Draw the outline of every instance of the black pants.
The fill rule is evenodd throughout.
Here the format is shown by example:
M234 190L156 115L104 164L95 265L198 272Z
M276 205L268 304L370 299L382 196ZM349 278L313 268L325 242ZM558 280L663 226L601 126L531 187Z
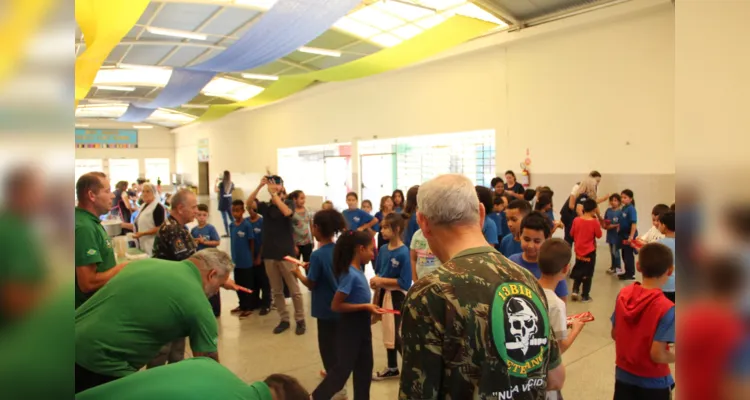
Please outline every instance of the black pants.
M234 274L235 282L240 286L247 288L252 288L254 285L254 279L253 268L234 268ZM248 311L252 310L252 301L251 297L252 295L243 291L236 291L239 299L239 306L242 311Z
M672 396L671 397L672 388L652 389L643 388L618 381L616 381L615 385L614 400L670 400Z
M395 324L395 349L386 349L388 368L394 369L398 368L398 362L397 355L402 353L402 343L400 335L401 318L400 314L394 314ZM393 309L401 311L405 297L403 293L399 291L391 291L391 296ZM383 298L385 294L385 289L381 289L379 297L379 306L383 307Z
M629 277L635 277L635 263L634 248L629 245L623 244L621 250L622 256L625 272L624 276Z
M665 297L666 297L672 301L674 304L676 301L676 297L675 292L664 292Z
M250 310L261 309L270 309L272 299L269 281L265 271L265 267L262 263L252 268L253 278L253 283L251 287L249 287L253 292L250 296Z
M382 233L378 232L377 239L377 248L379 249L384 245L389 243L389 241L384 239L382 235Z
M332 371L335 367L337 359L336 348L338 324L338 320L329 320L317 319L319 351L325 371Z
M215 295L210 297L209 300L210 303L215 317L219 317L221 314L221 303L220 292Z
M84 368L77 364L75 364L75 392L76 394L83 391L118 379L118 377L108 376L96 373Z
M298 245L297 248L299 252L299 254L304 262L309 262L313 248L313 244L311 242L310 244L304 245Z
M583 288L581 294L583 298L588 298L590 294L596 260L596 251L594 251L581 258L576 255L576 262L570 277L574 279L573 292L578 293L582 283Z
M574 241L572 235L571 236L572 223L575 217L574 212L569 210L569 214L563 213L561 210L561 221L564 225L564 239L572 248Z
M372 380L373 360L371 325L371 317L369 312L363 311L362 312L342 313L337 331L337 362L332 370L328 371L326 376L312 394L313 400L329 400L344 387L349 377L353 372L353 379L354 393L353 400L370 400L370 388Z

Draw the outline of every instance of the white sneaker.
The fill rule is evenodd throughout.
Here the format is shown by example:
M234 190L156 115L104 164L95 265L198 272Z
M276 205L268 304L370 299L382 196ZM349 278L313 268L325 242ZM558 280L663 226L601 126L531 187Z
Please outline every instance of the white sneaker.
M618 268L616 272L616 275L624 275L625 273L625 272L624 268Z
M571 299L572 301L576 301L580 300L580 295L578 293L574 292L572 293L571 294Z

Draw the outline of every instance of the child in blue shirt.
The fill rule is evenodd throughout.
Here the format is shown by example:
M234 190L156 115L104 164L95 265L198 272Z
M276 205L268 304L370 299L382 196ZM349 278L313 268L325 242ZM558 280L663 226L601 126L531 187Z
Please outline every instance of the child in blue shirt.
M405 214L393 213L386 216L381 225L381 233L389 242L379 250L376 263L377 276L370 279L370 286L376 290L376 304L382 307L397 310L401 310L405 296L412 283L412 273L410 251L401 239L406 223ZM375 381L399 377L397 358L397 353L401 351L401 339L397 328L394 330L389 327L400 327L401 315L388 314L382 318L390 320L383 322L383 338L386 343L388 364L387 368L373 376ZM388 304L386 297L390 297L391 305Z
M339 315L330 308L338 286L333 271L334 236L346 228L346 222L341 213L335 210L321 210L315 214L313 220L312 233L319 245L318 249L311 254L306 275L303 275L301 267L292 271L302 283L311 290L311 314L317 321L319 350L324 368L322 375L333 369L337 361L336 352L337 334Z
M407 192L406 201L406 205L403 211L409 218L403 237L403 241L408 249L411 245L411 241L416 231L420 229L419 225L418 225L416 216L418 209L417 200L419 185L414 185Z
M253 286L249 288L254 292L251 294L252 304L251 310L260 309L260 316L267 315L270 311L272 298L269 279L268 279L262 257L263 249L263 217L257 212L258 208L258 201L256 197L252 203L245 204L249 215L246 219L252 226L254 239L253 266Z
M207 204L199 204L198 206L197 219L198 225L191 230L191 235L195 240L197 244L197 252L206 248L214 248L219 246L220 242L220 237L215 227L207 222L209 214L209 209Z
M476 186L475 188L479 202L485 207L485 218L482 227L482 231L487 242L497 249L499 245L498 234L498 229L496 224L492 217L492 211L494 204L492 197L492 192L488 188L481 186Z
M637 227L637 212L635 207L635 203L633 191L629 189L625 189L620 193L622 206L620 222L620 226L618 230L618 239L622 245L621 250L622 258L624 265L625 273L619 276L619 280L635 280L635 249L631 246L631 242L638 236Z
M197 217L198 225L191 230L191 235L195 240L197 244L197 252L206 248L214 248L220 246L220 237L215 227L207 222L209 214L209 207L205 204L199 204L198 207ZM220 294L218 293L209 298L209 301L212 307L213 312L216 317L219 317L221 313L221 307Z
M349 192L346 197L346 201L348 209L342 212L347 222L349 230L358 231L362 231L370 229L379 222L378 220L368 213L358 207L358 195L354 192Z
M507 205L507 198L504 196L495 196L493 200L493 205L492 212L490 216L495 223L497 228L498 234L498 244L497 248L499 248L499 244L502 240L510 231L508 227L507 221L505 213L505 209Z
M353 398L362 399L370 398L371 374L373 363L371 323L371 314L384 314L383 310L371 302L371 290L361 266L373 258L374 248L371 235L367 232L357 231L344 231L337 240L333 252L333 267L334 275L338 280L338 287L331 304L331 310L340 314L337 332L336 351L338 361L312 393L312 399L330 399L343 388L352 372L357 371L353 379L354 393Z
M657 242L666 245L671 250L674 260L674 266L673 273L668 278L662 288L665 295L668 298L674 303L676 300L676 271L677 267L676 252L675 250L676 246L675 234L676 226L676 219L674 211L669 211L659 215L659 224L658 229L665 236Z
M539 280L542 274L538 264L540 249L543 243L550 238L550 228L546 216L537 210L524 217L521 223L520 232L522 252L509 256L509 260L527 269ZM568 291L567 280L563 279L556 284L554 292L563 302L567 302Z
M254 236L252 224L243 218L245 209L243 200L233 200L231 209L234 222L230 225L231 249L232 262L235 264L234 273L235 282L240 286L249 287L253 287L253 270ZM239 313L239 318L244 318L252 314L251 294L241 291L237 291L239 299L239 306L231 311L234 313Z
M519 200L518 199L510 202L505 211L510 232L501 241L499 250L506 258L522 252L520 237L520 231L521 221L532 211L529 203L524 200Z
M617 274L624 273L621 262L620 253L622 242L618 236L618 230L620 226L620 219L622 218L621 199L619 194L614 193L609 198L610 207L605 212L603 224L607 232L606 237L606 242L608 243L611 255L611 266L607 273L612 274Z

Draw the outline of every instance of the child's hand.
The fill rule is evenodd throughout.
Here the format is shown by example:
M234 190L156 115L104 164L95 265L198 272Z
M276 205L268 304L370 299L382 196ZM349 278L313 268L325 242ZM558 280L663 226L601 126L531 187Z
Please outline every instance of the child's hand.
M370 287L373 289L377 289L379 280L379 277L373 277L370 281Z
M577 318L571 320L571 330L576 331L581 331L585 325L585 323L579 319Z
M356 230L360 232L365 230L366 228L363 226L361 226L357 228L358 229Z
M254 265L261 265L261 261L260 257L256 257L254 260Z
M374 304L367 304L366 306L369 312L375 315L381 315L385 313L381 308Z

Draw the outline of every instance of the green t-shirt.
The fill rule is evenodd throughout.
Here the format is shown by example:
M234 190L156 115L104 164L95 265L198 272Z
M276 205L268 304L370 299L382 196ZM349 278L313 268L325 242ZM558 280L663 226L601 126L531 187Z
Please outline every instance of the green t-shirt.
M2 212L0 216L0 253L3 259L0 269L0 294L6 284L19 284L27 286L35 286L43 283L47 275L44 263L45 262L40 242L35 236L28 221L8 212ZM0 306L0 329L9 321Z
M93 264L97 264L97 273L105 272L116 265L116 260L111 240L103 227L99 218L88 211L76 207L75 212L75 266L78 267ZM93 293L82 293L76 278L76 297L75 306L77 308L87 300Z
M143 371L82 392L76 396L76 400L203 400L210 399L233 400L272 400L271 391L264 382L256 382L250 385L244 382L225 367L212 359L204 358L193 358L176 363Z
M217 323L203 288L200 272L194 264L188 260L179 262L155 259L145 259L130 263L80 307L76 310L75 323L76 363L89 370L104 375L121 377L137 371L155 356L163 345L182 337L189 337L192 352L217 352L218 330Z

